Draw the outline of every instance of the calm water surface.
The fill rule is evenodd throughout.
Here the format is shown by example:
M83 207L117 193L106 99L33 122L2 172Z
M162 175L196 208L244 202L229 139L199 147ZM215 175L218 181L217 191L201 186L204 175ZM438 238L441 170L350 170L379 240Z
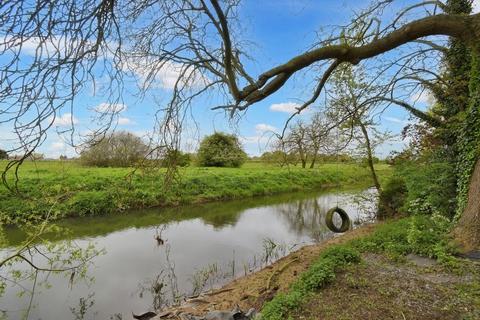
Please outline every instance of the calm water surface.
M76 244L83 247L93 243L97 249L104 249L104 254L95 258L84 279L70 283L70 274L39 274L33 296L29 293L33 286L32 280L20 282L23 287L11 284L0 299L0 310L7 310L7 319L23 319L28 308L28 319L132 319L131 314L159 309L183 298L221 285L236 277L242 276L275 260L304 245L322 241L333 236L326 226L324 220L326 211L338 203L349 213L352 221L363 220L372 209L371 203L364 199L358 204L358 194L371 195L373 190L361 191L308 193L300 193L168 209L154 209L122 214L64 220L60 225L69 229ZM22 240L24 236L20 231L11 229L7 233L7 239L12 246ZM164 241L163 245L154 239L157 235ZM5 276L7 270L0 270L0 276Z

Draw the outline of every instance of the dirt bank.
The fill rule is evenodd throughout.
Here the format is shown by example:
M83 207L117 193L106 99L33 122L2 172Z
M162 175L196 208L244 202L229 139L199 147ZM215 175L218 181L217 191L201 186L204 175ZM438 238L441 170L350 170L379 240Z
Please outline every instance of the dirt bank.
M195 315L202 315L209 311L216 310L231 310L237 305L243 310L247 310L253 308L260 310L265 302L269 301L276 293L286 291L289 287L297 278L302 273L307 270L323 249L335 244L343 243L355 238L362 237L369 234L375 229L376 225L369 224L348 232L340 236L328 240L319 244L306 246L298 250L279 260L273 264L259 271L235 280L218 290L188 300L179 307L166 310L159 315L156 319L180 319L179 315L183 313L187 313Z

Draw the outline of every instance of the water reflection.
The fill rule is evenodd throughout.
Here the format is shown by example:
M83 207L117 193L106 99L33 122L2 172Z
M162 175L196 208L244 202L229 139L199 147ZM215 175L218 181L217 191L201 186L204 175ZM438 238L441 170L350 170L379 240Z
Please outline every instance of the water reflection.
M169 209L152 209L126 214L64 220L61 224L71 230L69 237L82 247L94 242L98 248L105 248L106 254L95 259L95 266L89 269L89 274L95 278L93 282L79 281L73 288L69 286L68 276L56 274L47 275L51 288L34 295L33 303L35 307L30 312L30 319L113 319L130 318L132 312L137 314L150 310L158 310L171 303L177 303L189 296L222 284L233 278L247 274L273 261L305 244L320 241L333 236L324 223L326 211L338 203L349 213L352 220L360 220L365 214L358 209L364 204L354 202L353 192L347 192L339 195L335 193L311 194L295 194ZM7 288L7 293L1 298L1 308L10 311L6 314L13 319L19 318L30 302L24 297L17 297L14 290ZM22 238L22 232L10 228L6 233L9 244L17 244ZM61 240L58 236L48 235L52 239Z

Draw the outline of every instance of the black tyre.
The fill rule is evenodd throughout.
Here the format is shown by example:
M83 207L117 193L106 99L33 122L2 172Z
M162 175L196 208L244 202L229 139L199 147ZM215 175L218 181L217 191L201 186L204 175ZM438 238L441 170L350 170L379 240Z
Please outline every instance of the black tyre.
M327 212L325 220L326 222L327 227L332 231L336 233L341 233L345 232L349 230L351 225L351 221L346 211L338 207L334 207ZM333 219L335 212L338 213L342 220L342 224L341 225L339 229L335 224L334 225Z

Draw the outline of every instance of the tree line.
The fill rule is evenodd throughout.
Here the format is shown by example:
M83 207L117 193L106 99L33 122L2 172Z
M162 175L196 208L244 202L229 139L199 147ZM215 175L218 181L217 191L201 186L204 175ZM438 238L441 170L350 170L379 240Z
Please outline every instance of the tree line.
M130 132L122 131L112 133L112 134L98 141L92 141L87 144L80 153L80 161L86 165L104 167L126 167L135 166L145 162L155 162L162 167L184 167L190 165L194 159L197 165L208 167L239 167L247 160L247 155L244 151L237 136L219 132L213 134L205 137L201 142L198 150L196 154L185 153L178 149L173 149L166 147L149 145L139 137Z

